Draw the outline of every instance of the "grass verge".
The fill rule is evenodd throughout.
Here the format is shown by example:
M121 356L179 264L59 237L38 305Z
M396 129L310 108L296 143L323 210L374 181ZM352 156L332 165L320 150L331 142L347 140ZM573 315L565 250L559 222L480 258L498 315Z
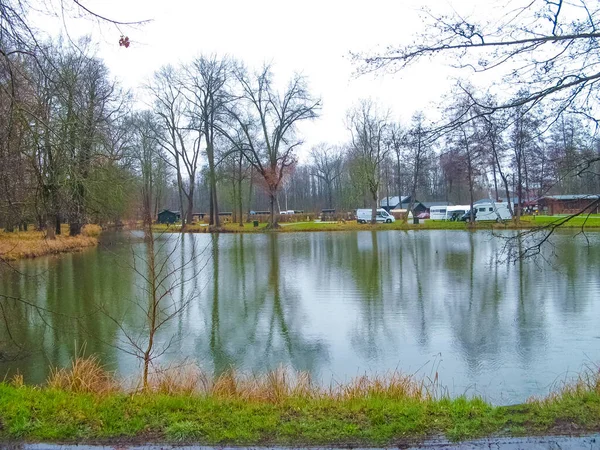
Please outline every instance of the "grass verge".
M544 227L565 218L561 216L523 216L520 222L507 221L503 223L489 222L477 222L470 225L464 222L457 222L430 220L421 221L421 224L406 223L399 221L390 224L384 223L374 225L370 224L360 224L355 221L335 222L299 222L279 223L280 227L274 231L266 228L267 223L259 223L256 228L252 223L244 223L243 228L236 223L223 223L219 231L227 233L297 232L340 231L409 230L475 230L482 229L486 230L493 229L501 230L508 229L527 229ZM576 217L561 225L561 228L584 228L589 230L600 229L600 215L592 215L588 217L582 216ZM152 227L156 232L180 232L181 228L175 224L170 226L157 224ZM204 224L192 223L185 228L187 232L208 232L209 228Z
M57 235L55 240L51 240L47 239L45 233L41 231L16 232L8 233L0 230L0 258L6 261L12 261L24 258L31 258L51 254L79 251L87 247L91 247L97 245L98 239L101 229L98 225L85 225L80 236L68 236L68 228L64 227L61 235Z
M244 377L231 373L212 380L197 369L169 369L155 373L149 392L134 393L115 388L114 379L110 374L99 375L101 369L95 361L74 363L73 368L54 373L46 387L25 386L20 379L0 384L0 440L54 441L155 442L194 442L217 445L396 445L412 443L442 434L453 440L458 440L492 435L565 434L600 431L600 384L597 372L591 373L548 397L509 407L495 407L477 398L449 398L430 391L431 384L398 374L381 377L360 377L348 383L324 388L314 385L306 375L275 371L261 377Z

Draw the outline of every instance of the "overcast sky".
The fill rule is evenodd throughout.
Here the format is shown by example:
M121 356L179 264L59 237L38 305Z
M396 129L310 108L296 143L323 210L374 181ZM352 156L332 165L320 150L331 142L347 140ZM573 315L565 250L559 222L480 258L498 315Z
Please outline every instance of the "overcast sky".
M187 61L199 54L226 54L244 60L250 67L257 67L266 62L272 62L277 80L283 85L294 71L299 71L308 77L312 93L323 100L322 116L313 123L303 125L300 130L306 143L301 153L305 155L308 148L318 142L341 143L349 138L345 122L346 111L361 98L373 97L384 109L389 108L393 118L408 122L414 110L425 110L429 116L436 116L434 104L450 87L450 78L456 75L442 64L425 61L401 75L354 76L355 67L349 58L349 52L384 49L387 45L406 44L424 27L419 18L419 8L427 4L436 11L448 11L451 7L465 15L488 8L473 0L386 0L357 1L307 0L301 2L290 2L278 0L227 0L215 1L193 0L106 0L102 2L83 1L96 12L116 20L132 20L151 19L150 23L137 28L123 27L122 31L133 41L128 49L118 46L120 31L113 26L101 25L86 19L63 19L59 12L55 21L43 16L35 21L50 34L67 31L72 39L85 34L91 34L112 73L124 86L135 90L145 83L160 66Z

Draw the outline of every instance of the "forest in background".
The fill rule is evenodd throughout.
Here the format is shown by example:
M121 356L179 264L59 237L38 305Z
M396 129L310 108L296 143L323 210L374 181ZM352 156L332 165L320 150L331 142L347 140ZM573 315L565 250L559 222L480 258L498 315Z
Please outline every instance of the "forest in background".
M301 122L318 120L322 101L309 90L309 79L295 74L282 89L277 89L272 66L249 68L241 61L215 55L201 55L177 66L163 66L141 90L152 106L142 110L131 94L120 87L96 52L91 37L75 43L65 39L43 42L24 39L22 2L3 2L2 57L0 61L0 224L8 232L33 224L51 237L61 232L60 223L69 223L70 235L78 235L85 223L107 224L141 219L146 206L154 218L163 207L181 211L183 222L191 222L193 212L207 212L211 225L219 227L219 212L231 212L235 221L243 221L250 210L271 210L271 223L280 210L318 211L326 207L342 211L371 206L387 196L408 195L421 201L471 203L481 197L517 197L523 202L548 194L594 194L600 192L600 148L590 109L563 108L559 111L535 100L536 91L523 87L511 98L498 98L461 80L437 106L442 112L442 123L429 121L427 112L416 112L408 123L399 122L384 106L369 99L358 99L344 119L348 130L346 142L326 143L305 149L297 127ZM460 27L452 31L460 36Z

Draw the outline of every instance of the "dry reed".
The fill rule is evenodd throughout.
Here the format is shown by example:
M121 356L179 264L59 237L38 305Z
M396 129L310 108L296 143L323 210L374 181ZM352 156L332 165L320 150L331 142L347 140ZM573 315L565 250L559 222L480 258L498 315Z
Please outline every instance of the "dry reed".
M14 232L12 233L0 232L0 258L10 261L25 258L31 258L51 254L76 251L89 247L97 245L98 241L96 237L99 233L97 225L86 225L81 235L72 237L64 235L59 235L53 240L47 239L45 233L40 231Z
M147 393L155 393L165 395L201 396L225 400L238 400L277 404L290 399L315 399L348 400L376 397L398 400L408 399L418 401L425 401L435 398L433 382L396 372L385 375L360 376L345 383L332 383L327 387L314 382L309 373L291 370L281 367L261 375L248 375L229 370L216 377L212 377L192 363L163 367L156 367L150 373ZM68 369L53 369L48 380L48 386L69 391L101 394L115 392L131 392L124 380L118 380L101 366L96 358L77 358ZM141 392L141 382L134 385L133 391Z
M549 394L543 397L535 396L529 398L526 403L537 404L547 404L567 398L577 398L592 393L600 394L600 367L592 366L587 366L577 376L574 380L564 379L556 382L551 386Z
M87 358L76 358L70 367L61 369L52 369L48 379L47 384L50 388L79 393L108 394L120 391L121 387L114 374L105 370L96 357L89 357Z

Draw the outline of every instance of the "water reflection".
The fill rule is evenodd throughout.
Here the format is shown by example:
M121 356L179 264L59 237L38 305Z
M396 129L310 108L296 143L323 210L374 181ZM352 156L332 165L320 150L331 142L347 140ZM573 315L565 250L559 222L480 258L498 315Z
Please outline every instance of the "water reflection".
M557 235L548 263L520 262L512 266L498 258L502 242L488 234L450 231L408 232L364 232L352 233L257 234L161 236L162 255L169 255L171 298L174 309L185 306L175 320L170 321L156 336L160 345L171 345L161 361L177 361L189 357L217 374L231 367L259 373L282 364L310 371L325 382L347 379L360 373L399 369L410 372L419 370L425 375L437 369L452 393L483 393L496 403L508 403L546 392L553 381L568 370L579 370L583 362L600 360L596 318L600 310L600 234L588 234L591 244L567 234ZM78 254L20 262L17 272L3 269L0 275L0 292L25 298L62 315L37 315L19 304L3 303L9 326L0 327L0 355L18 360L0 362L0 371L21 371L29 381L44 381L50 363L64 366L86 343L85 352L99 354L106 364L126 375L138 370L136 359L114 348L124 341L124 332L135 333L143 329L147 320L135 303L144 298L143 277L131 269L132 254L145 254L142 242L120 235L104 237L112 246Z

